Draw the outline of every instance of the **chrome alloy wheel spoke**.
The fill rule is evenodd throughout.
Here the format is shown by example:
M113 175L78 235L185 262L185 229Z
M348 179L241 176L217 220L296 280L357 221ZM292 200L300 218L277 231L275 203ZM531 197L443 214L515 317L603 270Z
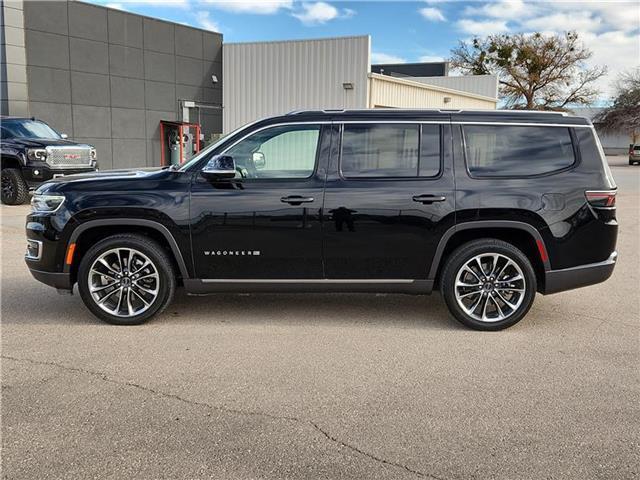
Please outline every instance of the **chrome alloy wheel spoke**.
M455 278L454 292L458 306L468 315L475 320L483 322L495 322L505 320L516 312L524 300L527 286L522 269L511 258L499 253L489 252L474 256L465 263L458 271Z
M117 317L127 318L142 314L154 304L160 291L160 276L157 268L150 258L138 250L127 247L122 247L109 250L101 254L94 262L89 270L88 281L89 292L97 305L106 312Z

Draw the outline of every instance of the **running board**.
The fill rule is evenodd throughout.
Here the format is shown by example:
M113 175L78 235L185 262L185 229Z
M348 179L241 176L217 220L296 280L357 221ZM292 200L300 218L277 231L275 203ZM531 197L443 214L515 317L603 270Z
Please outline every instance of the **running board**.
M308 293L316 292L333 293L347 292L354 293L393 293L416 294L429 294L433 289L433 280L392 279L247 279L184 279L184 288L189 295L204 295L216 293Z

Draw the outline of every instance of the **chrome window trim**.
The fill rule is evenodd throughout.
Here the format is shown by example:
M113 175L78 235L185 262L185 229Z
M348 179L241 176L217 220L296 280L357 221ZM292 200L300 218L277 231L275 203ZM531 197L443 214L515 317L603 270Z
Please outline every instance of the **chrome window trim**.
M470 121L452 121L451 124L456 125L482 125L513 126L535 126L552 127L575 128L593 128L593 125L570 124L548 123L524 122L492 122Z

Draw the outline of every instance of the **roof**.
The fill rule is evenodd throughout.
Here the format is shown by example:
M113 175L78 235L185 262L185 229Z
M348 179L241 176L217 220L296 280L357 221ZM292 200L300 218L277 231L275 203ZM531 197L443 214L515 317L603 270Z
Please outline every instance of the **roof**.
M584 117L570 116L563 112L512 110L458 110L436 109L384 109L347 110L303 110L291 112L283 117L290 120L292 116L296 116L296 120L305 119L305 120L324 119L328 117L339 119L400 119L420 121L450 119L454 121L481 122L530 123L580 125L590 125L590 121Z

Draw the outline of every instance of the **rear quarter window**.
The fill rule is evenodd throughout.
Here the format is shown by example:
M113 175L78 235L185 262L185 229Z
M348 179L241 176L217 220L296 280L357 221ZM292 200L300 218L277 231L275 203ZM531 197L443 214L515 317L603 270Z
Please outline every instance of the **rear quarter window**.
M463 129L465 156L469 173L475 177L525 177L551 173L571 167L576 161L570 129L563 127L531 126L475 125L464 125Z

